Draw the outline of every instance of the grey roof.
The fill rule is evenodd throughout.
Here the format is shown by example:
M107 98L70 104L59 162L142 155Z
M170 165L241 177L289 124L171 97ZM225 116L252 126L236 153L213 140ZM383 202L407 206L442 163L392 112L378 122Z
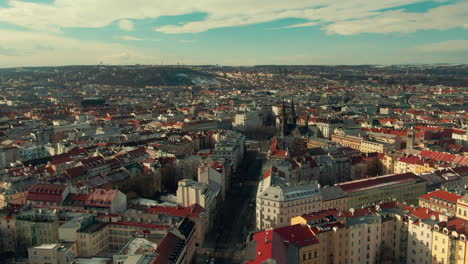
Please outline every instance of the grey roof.
M322 201L326 201L338 199L346 197L348 195L338 186L332 186L328 187L325 187L321 189L322 195Z
M302 199L310 197L322 196L317 183L303 184L292 184L288 182L284 179L275 175L273 175L265 179L260 182L257 193L257 197L259 198L277 201L290 201Z
M363 224L369 224L381 222L381 216L370 214L370 215L361 216L361 217L350 218L346 221L349 226Z

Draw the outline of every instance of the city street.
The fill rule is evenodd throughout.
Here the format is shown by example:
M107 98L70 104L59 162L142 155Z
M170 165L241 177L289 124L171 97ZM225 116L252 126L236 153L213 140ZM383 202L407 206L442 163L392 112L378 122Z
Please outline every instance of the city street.
M242 263L243 252L248 233L255 230L255 198L261 167L266 158L263 153L250 151L246 153L244 161L238 170L233 176L232 189L228 196L220 213L220 223L216 231L209 235L205 244L205 250L210 253L210 257L201 256L197 259L197 263L201 263L207 259L215 258L215 263Z

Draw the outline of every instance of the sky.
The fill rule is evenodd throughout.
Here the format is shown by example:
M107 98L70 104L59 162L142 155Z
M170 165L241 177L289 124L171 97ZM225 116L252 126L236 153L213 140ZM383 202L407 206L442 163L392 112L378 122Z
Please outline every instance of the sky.
M118 64L188 64L251 65L274 64L302 65L307 64L412 64L443 63L468 64L468 1L444 0L425 1L417 0L0 0L0 67Z

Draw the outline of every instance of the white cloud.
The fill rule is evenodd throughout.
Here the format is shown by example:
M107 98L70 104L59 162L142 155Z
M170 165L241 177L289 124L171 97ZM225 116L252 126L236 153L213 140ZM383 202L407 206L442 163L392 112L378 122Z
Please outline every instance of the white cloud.
M116 36L113 38L118 39L129 41L140 41L144 40L144 39L132 36L124 35L122 36Z
M0 35L9 37L0 39L0 59L1 67L32 66L52 65L87 64L97 64L101 62L108 64L129 64L142 63L151 64L160 63L159 55L149 56L145 54L159 54L159 50L153 49L149 52L133 50L123 45L92 42L87 42L74 39L37 32L33 32L6 30L0 30ZM11 47L3 51L1 47Z
M465 21L468 21L468 2L462 2L451 5L447 5L434 8L425 13L411 13L398 10L387 11L369 18L349 21L341 21L325 26L328 33L346 35L351 35L363 33L390 33L394 32L411 33L420 30L427 30L431 29L442 30L446 30L452 28L459 27L467 29L468 25Z
M417 49L421 51L428 52L435 52L439 53L441 52L445 53L446 52L454 53L459 52L468 52L468 40L449 40L447 41L441 42L428 44L426 45L418 46Z
M122 29L127 30L133 29L132 20L173 16L195 13L203 13L207 16L200 21L158 27L155 30L166 33L195 33L217 28L239 26L268 22L280 19L291 18L303 19L320 22L329 33L345 34L357 34L361 32L410 32L421 29L442 29L454 27L467 27L466 18L468 11L466 4L461 3L451 4L431 10L428 15L398 11L381 12L380 10L395 8L428 0L387 0L383 1L373 0L313 0L253 0L184 0L178 5L172 0L57 0L50 4L42 4L15 0L11 0L8 7L0 8L0 21L6 22L34 29L58 31L62 28L73 27L103 27L118 20ZM455 12L459 14L454 18L450 12ZM290 27L299 27L302 25L294 25ZM431 19L436 20L434 24Z
M180 40L179 41L179 42L184 43L192 43L198 41L195 39L182 39Z
M320 22L316 21L313 21L304 23L296 24L295 24L288 26L276 28L271 28L275 30L276 29L284 29L293 28L308 27L315 26L320 24Z
M119 21L119 28L126 31L132 31L134 29L134 25L132 21L124 19Z

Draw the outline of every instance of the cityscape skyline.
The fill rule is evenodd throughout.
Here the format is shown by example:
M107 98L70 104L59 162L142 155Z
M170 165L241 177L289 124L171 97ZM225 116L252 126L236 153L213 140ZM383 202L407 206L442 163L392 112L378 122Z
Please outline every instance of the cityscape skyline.
M0 67L77 65L108 64L179 64L261 65L268 64L307 65L410 64L427 64L440 63L463 64L468 56L468 1L420 1L416 0L366 1L316 1L312 3L303 0L287 1L187 1L177 6L170 1L151 2L147 1L103 1L95 2L62 0L52 1L12 1L0 0L0 33L7 37L0 40Z

